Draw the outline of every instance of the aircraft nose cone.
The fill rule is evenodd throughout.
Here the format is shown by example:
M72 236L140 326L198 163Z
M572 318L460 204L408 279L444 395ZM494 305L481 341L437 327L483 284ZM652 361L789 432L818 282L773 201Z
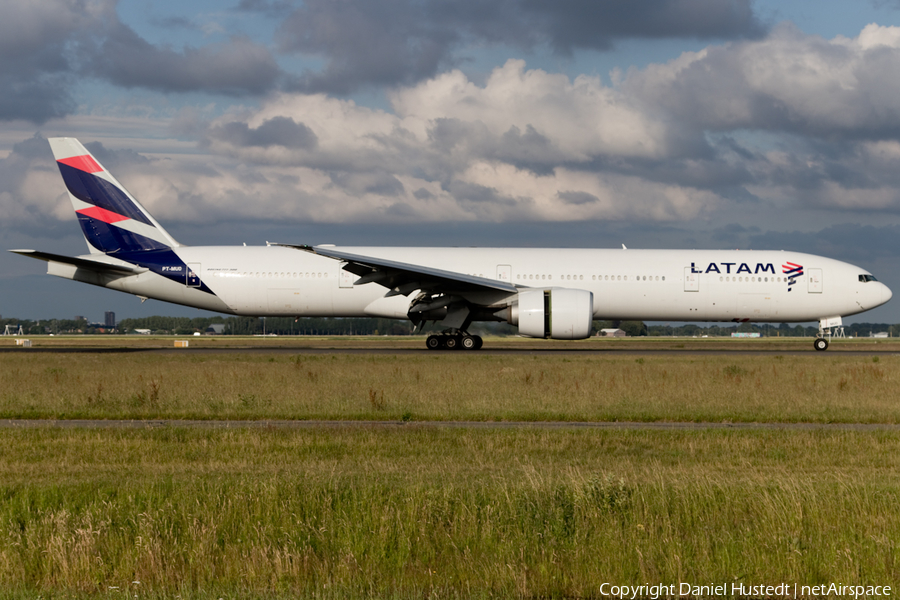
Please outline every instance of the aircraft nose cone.
M882 299L881 303L883 304L889 301L892 297L892 291L886 285L882 284Z

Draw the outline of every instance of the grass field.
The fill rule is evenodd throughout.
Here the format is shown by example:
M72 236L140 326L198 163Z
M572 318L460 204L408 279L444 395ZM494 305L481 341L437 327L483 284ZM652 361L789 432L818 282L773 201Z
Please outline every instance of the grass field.
M236 354L147 353L83 354L0 353L0 366L9 383L0 394L2 417L397 419L411 422L391 427L346 426L303 429L3 429L0 434L0 598L344 598L597 597L602 583L637 585L649 583L850 584L900 586L900 437L895 430L644 430L423 427L418 420L639 420L900 423L896 399L899 359L888 353L873 356L850 352L800 355L675 354L639 356L617 351L592 354L299 354L259 351Z
M248 353L146 352L64 354L21 351L0 353L0 370L13 385L0 387L0 418L330 419L381 420L730 421L900 423L900 404L895 399L900 375L900 357L891 353L871 356L853 352L807 353L786 355L735 355L726 351L635 356L623 351L531 355L527 352L473 355L455 352L388 354L294 354L272 350Z
M180 429L156 431L80 431L38 430L3 432L0 523L5 539L0 549L0 583L13 597L34 597L60 591L87 595L204 598L235 597L585 597L598 595L601 583L702 582L898 583L900 434L851 432L500 431L418 428L414 426L389 430L356 429L203 431Z

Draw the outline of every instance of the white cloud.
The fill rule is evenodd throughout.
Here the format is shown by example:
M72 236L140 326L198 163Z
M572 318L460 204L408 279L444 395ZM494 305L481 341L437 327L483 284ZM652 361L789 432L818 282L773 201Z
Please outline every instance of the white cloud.
M457 119L464 122L483 124L492 135L499 136L514 128L524 130L529 126L556 146L568 160L586 161L598 155L658 157L666 154L667 127L614 89L604 86L599 78L582 75L572 81L564 74L552 74L538 69L526 70L524 60L510 60L504 65L494 70L483 86L475 85L459 71L449 72L415 86L396 91L391 96L392 105L406 127L422 137L437 119Z
M886 211L900 210L900 146L891 139L865 138L883 127L899 129L900 93L891 98L888 68L900 59L900 29L872 25L853 38L825 40L782 25L766 39L710 47L666 63L618 75L610 87L593 77L575 77L526 68L524 61L508 60L479 85L456 69L389 94L392 110L371 108L323 94L277 93L255 106L236 106L224 115L206 122L199 111L186 111L173 121L153 120L158 139L126 145L172 159L122 165L116 175L162 220L212 221L269 219L290 222L500 222L599 220L676 222L711 218L743 203L743 215L754 201L762 200L768 208ZM65 121L73 125L99 124L125 139L140 127L141 118L77 117ZM183 154L185 145L164 133L168 128L202 136L201 153ZM746 129L768 130L765 136L747 137Z
M243 109L210 122L206 145L210 152L259 165L266 182L254 182L254 198L271 197L265 190L270 181L295 201L303 215L319 220L355 221L373 219L513 221L523 219L561 220L600 218L677 219L691 217L716 202L714 193L672 184L642 182L639 177L597 173L591 163L601 157L663 159L671 150L672 130L664 121L649 116L614 89L603 86L598 78L580 77L572 81L564 75L525 69L525 62L512 60L494 70L483 86L473 83L457 70L390 94L393 112L368 108L320 94L278 94L257 110ZM317 143L294 146L273 141L266 145L263 134L275 121L310 131ZM274 177L273 170L297 179ZM294 216L298 208L283 207Z
M896 131L900 125L900 88L895 74L900 68L900 28L869 25L855 38L838 37L828 40L806 34L789 25L781 25L763 40L732 43L686 54L668 63L630 71L620 79L622 92L703 129L721 130L752 129L790 131L820 136L880 137L885 127Z
M412 87L397 90L389 95L394 113L358 106L353 101L335 99L324 95L280 94L254 113L229 115L213 122L213 127L232 122L245 122L252 130L277 117L289 117L310 127L321 143L313 153L319 157L337 154L363 159L367 153L399 152L417 146L416 151L428 150L438 122L452 120L464 124L469 134L477 127L482 128L488 139L466 139L464 144L473 152L502 144L504 134L531 130L549 142L556 151L555 159L584 162L601 155L656 158L666 156L670 126L640 109L612 88L603 86L598 78L581 76L572 81L565 75L525 69L525 61L512 60L494 70L483 87L475 84L459 71L452 71ZM213 139L210 149L255 161L287 163L311 159L310 153L277 146L265 148L237 148Z
M872 23L863 28L855 43L863 50L869 50L880 46L884 46L894 48L900 48L900 27L888 26L880 26L874 23ZM854 41L848 39L848 45L852 45Z

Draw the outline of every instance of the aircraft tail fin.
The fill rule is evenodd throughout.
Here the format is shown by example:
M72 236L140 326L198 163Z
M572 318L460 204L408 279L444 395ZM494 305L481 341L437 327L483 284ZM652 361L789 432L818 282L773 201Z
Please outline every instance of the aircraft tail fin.
M167 249L180 246L149 213L91 154L76 138L49 138L50 144L86 240L92 253L114 254Z

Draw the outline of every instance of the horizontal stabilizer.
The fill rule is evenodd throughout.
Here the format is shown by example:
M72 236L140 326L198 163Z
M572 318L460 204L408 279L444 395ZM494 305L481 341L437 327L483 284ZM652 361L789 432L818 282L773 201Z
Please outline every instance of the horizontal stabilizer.
M114 264L88 259L64 256L50 253L24 249L9 250L11 252L41 260L48 262L55 262L72 265L76 267L90 270L98 272L115 273L124 275L137 274L147 271L145 268Z

